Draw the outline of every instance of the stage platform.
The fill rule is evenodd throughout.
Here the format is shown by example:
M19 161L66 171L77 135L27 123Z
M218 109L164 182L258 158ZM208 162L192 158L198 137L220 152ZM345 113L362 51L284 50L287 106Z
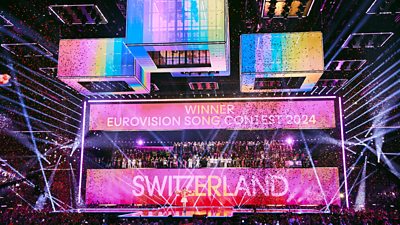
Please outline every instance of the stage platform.
M324 213L323 211L315 209L297 209L281 208L277 209L267 208L269 209L261 208L253 209L245 208L223 207L186 207L185 211L183 207L177 206L170 206L172 207L148 208L87 208L75 209L74 212L85 213L103 213L122 214L118 217L125 218L136 218L143 217L141 218L164 217L185 217L190 218L194 216L204 216L212 218L225 217L232 217L236 214L249 214L258 213L262 214L271 213L292 213L301 214L320 213Z

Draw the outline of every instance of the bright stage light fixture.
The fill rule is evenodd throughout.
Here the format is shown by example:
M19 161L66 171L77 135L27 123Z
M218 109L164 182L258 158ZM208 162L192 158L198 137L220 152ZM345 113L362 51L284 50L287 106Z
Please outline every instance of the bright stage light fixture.
M275 18L303 18L309 15L315 0L264 0L262 8L261 17L270 19Z

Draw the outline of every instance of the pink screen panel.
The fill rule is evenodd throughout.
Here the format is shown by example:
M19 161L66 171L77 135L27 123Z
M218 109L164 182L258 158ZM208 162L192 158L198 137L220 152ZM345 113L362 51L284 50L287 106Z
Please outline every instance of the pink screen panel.
M90 108L89 130L117 131L163 131L193 129L221 129L244 130L287 129L330 129L336 127L335 116L334 100L324 100L302 101L299 100L295 101L235 101L213 102L157 103L103 104L92 104Z
M316 168L315 172L310 168L282 169L218 168L212 169L110 169L103 169L87 170L86 199L86 204L131 204L182 205L181 200L182 196L176 193L185 187L190 191L187 206L228 206L251 205L302 205L306 206L325 205L330 202L334 205L340 205L340 200L338 196L339 184L338 168ZM315 174L319 177L320 185L317 178Z

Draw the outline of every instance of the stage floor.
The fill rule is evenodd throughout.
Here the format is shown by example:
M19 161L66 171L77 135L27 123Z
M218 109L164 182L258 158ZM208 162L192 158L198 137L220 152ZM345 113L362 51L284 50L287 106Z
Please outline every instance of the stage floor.
M224 217L231 217L235 214L251 214L255 212L258 213L295 213L299 214L316 213L321 213L321 210L311 209L256 209L254 212L254 209L244 209L229 207L186 207L185 211L183 207L163 207L161 208L87 208L77 209L76 212L87 213L107 213L122 214L118 217L125 218L135 218L142 217L146 218L157 217L166 217L170 216L175 217L192 217L197 215L200 216L206 216L211 218Z

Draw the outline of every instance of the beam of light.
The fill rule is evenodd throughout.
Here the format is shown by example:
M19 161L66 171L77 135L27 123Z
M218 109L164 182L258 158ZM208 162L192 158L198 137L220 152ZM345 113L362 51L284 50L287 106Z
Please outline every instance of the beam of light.
M72 157L74 153L79 147L80 142L79 141L79 135L76 135L75 138L74 143L73 141L72 146L70 146L72 149L70 155L70 157Z
M362 176L362 181L359 187L355 203L355 211L361 211L365 209L366 190L366 181L365 181L367 165L367 157L365 157L364 166L363 165Z
M348 125L355 121L362 116L378 107L382 105L379 104L376 104L372 107L371 107L367 110L362 113L358 116L347 123L345 124ZM385 99L380 102L385 103L391 100L393 100L392 98L396 99L398 98L398 94L400 94L400 89L393 93L385 98ZM398 106L399 104L392 106L391 108ZM387 111L386 109L385 111ZM374 118L373 116L372 118Z
M343 187L345 183L344 180L340 185L333 198L332 198L327 206L327 210L333 202L335 198L339 193L340 191ZM354 162L350 168L351 168L356 166L366 150L366 148L364 147L361 153L356 160L355 163ZM351 175L354 170L350 169L349 168L346 172L348 178ZM354 184L355 187L358 184Z
M25 138L27 139L30 137L25 137L28 135L17 135L15 131L7 132L6 130L6 134L10 136L11 136L17 140L23 145L28 148L32 148L32 145L29 144L25 139ZM39 142L41 143L54 145L58 147L61 147L62 150L63 144L54 142L54 141L47 140L45 139L37 138L35 139L37 143ZM23 132L29 134L29 132L27 131ZM34 131L31 133L35 133L38 131ZM38 132L41 133L43 132Z
M54 197L50 195L48 196L44 195L46 194L40 194L36 202L35 208L42 210L46 201L46 198L52 198ZM55 166L55 168L52 172L49 179L48 180L48 185L49 191L51 187L54 180L54 177L58 167L59 163L61 159L61 156L60 156ZM54 199L50 199L51 203L52 201L53 203L59 205L52 200ZM55 209L53 206L53 211L55 211Z
M17 62L16 61L14 65L18 65L17 66L22 68L33 74L34 74L51 82L57 87L68 94L69 95L74 98L82 102L82 99L81 99L74 95L75 94L70 93L73 89L63 83L60 82L54 79L51 79L51 77L46 76L39 73L29 68L24 65Z
M24 115L24 114L15 110L4 107L0 105L0 109L3 109L14 113L20 115L20 116L29 118L31 120L37 121L37 122L45 124L52 127L63 131L69 133L73 135L75 135L76 134L70 131L59 127L44 121L28 115ZM33 130L33 126L30 126L29 134L30 132L30 134L34 132Z
M365 67L355 75L340 88L333 93L334 94L335 94L341 90L344 90L348 86L360 76L362 75L364 71L365 71L371 67L374 66L375 63L381 60L382 57L384 56L396 46L400 41L400 39L399 39L392 45L387 48L387 50L386 50L377 57L376 60L371 63ZM384 62L380 64L376 67L374 68L381 68L385 63L389 61L396 55L400 52L400 49L393 54L386 58ZM365 80L369 77L368 76L364 78L363 79L363 80L352 86L352 87L349 91L345 92L348 93L352 91L353 90Z
M369 173L366 177L355 184L356 185L358 185L365 180L367 180L367 179L378 171L378 169L375 169L373 172ZM391 159L390 158L389 162L395 161L394 160L398 157L395 157ZM368 161L367 163L371 164L372 165L376 166L376 165Z
M392 60L392 58L396 56L400 51L399 49L395 54L393 54L388 58L384 59L386 60L380 64L376 67L370 72L369 72L367 76L366 76L360 81L357 84L353 85L351 89L346 92L343 96L345 97L349 94L357 87L362 84L366 82L366 81L371 75L375 75L375 72L379 70L380 68L384 66ZM368 83L371 83L378 79L383 75L389 71L387 68L385 71ZM359 72L357 75L360 74L361 76L361 73L369 68L373 65L373 63L372 63ZM389 68L393 69L395 65L396 67L398 63L397 61L395 64L389 64L391 65ZM369 87L368 85L361 89L361 91L367 87ZM344 85L346 86L351 82L348 82ZM352 81L353 77L350 81Z
M74 110L67 106L60 103L49 97L45 97L47 98L47 101L49 101L63 108L80 116L81 114L75 110ZM39 93L38 91L34 90L31 88L25 85L21 84L20 83L20 87L24 88L22 89L28 90L29 93L34 93L39 96L43 96L43 93ZM14 81L13 81L11 82L16 82Z
M356 152L347 147L346 146L346 150L347 150L354 154L358 154Z
M228 142L232 142L232 141L236 140L238 134L238 130L234 130L230 135L229 140L228 138ZM210 176L211 174L212 176L216 167L216 164L212 169ZM198 196L194 203L195 206L200 198L200 196ZM237 204L236 199L235 201L236 205L240 206L241 203ZM201 191L202 192L204 192L205 188L204 186ZM224 150L225 152L225 150L228 146L228 144ZM195 168L192 168L192 170L195 170ZM243 195L241 202L243 201Z
M59 93L49 88L37 81L33 79L21 72L17 70L15 70L11 68L7 65L5 65L9 68L13 70L13 72L15 72L27 79L41 87L45 89L49 92L50 92L59 97L62 99L66 99L69 102L77 107L81 108L81 106L72 101L67 98L66 98Z
M86 117L87 103L88 102L84 101L83 110L83 117L81 135L81 149L80 162L79 175L78 194L78 204L81 204L82 201L81 196L83 169L84 151L85 140L86 124Z
M17 170L9 164L8 164L6 160L5 160L0 157L0 162L1 162L6 165L14 172L17 174L27 182L31 187L35 187L35 185L23 175Z
M384 131L380 131L382 132L378 135L374 135L370 137L363 139L363 143L364 142L371 140L374 140L376 138L380 138L387 134L391 133L392 132L397 131L397 129L387 129ZM359 137L358 136L368 131L369 130L363 130L365 131L358 133L360 134L353 135L350 139L349 137L349 141L351 139L361 140L357 138ZM355 143L355 145L363 145L362 142L359 141L358 143Z
M382 157L384 164L388 166L390 172L392 172L396 177L400 179L400 169L399 165L398 165L394 162L393 162L387 158L383 153L381 156L381 159ZM373 153L376 155L377 155L377 151L371 147L363 141L357 138L356 138L359 142Z
M376 170L374 171L368 175L365 179L366 180L367 179L375 173L378 171ZM341 189L343 185L343 183L342 183L339 188L339 189L335 195L336 196L339 192L340 188ZM357 186L360 182L356 183L355 182L354 186ZM331 200L330 205L332 204L333 200L332 198L332 202ZM353 170L351 171L350 171L349 175L350 175Z
M47 117L62 123L69 126L73 127L77 129L79 129L79 127L73 125L57 118L48 114L44 113L44 112L31 107L26 105L24 105L25 108L31 110ZM21 106L21 103L20 103L9 98L5 97L1 95L0 94L0 99L2 99L8 101L17 105Z
M368 104L372 101L376 99L382 95L388 93L388 91L396 85L398 85L400 81L398 79L397 81L393 83L387 87L383 90L378 93L380 94L375 95L362 105L358 107L345 117L346 119L350 115L362 108ZM357 102L361 100L367 96L367 94L364 95L357 99ZM352 104L344 110L345 112L351 108L356 104Z
M327 201L325 193L319 178L319 176L316 170L312 156L306 140L304 136L304 134L302 130L301 130L300 134L301 134L302 139L304 143L305 148L306 148L310 163L311 163L314 173L314 174L316 178L320 189L324 199L326 207L327 205L328 207L328 201Z
M70 96L76 99L80 102L84 101L80 98L79 98L74 94L69 91L74 90L70 88L70 87L63 83L59 82L58 81L47 76L41 74L23 65L18 63L18 67L19 66L32 73L51 82L60 89Z
M38 101L37 101L34 99L26 95L24 95L25 99L29 99L31 101L35 102L35 103L40 105L55 112L60 114L64 116L74 120L78 122L79 122L81 121L69 115L55 109ZM4 87L4 89L13 93L18 94L15 91L10 88L6 87Z
M383 138L387 130L375 129L374 129L373 133L380 138L378 138L375 139L375 147L377 151L378 164L379 163L380 163L381 156L382 154ZM394 119L398 119L396 118L400 117L400 113L397 114L389 118L389 114L383 114L383 113L379 115L374 117L374 120L372 124L371 129L372 131L372 127L379 125L384 126ZM390 101L389 104L393 104L393 102L398 102L398 101L400 97L396 97L398 98L393 99L391 103ZM379 137L380 135L382 138Z
M26 203L34 210L36 211L36 208L24 198L16 192L13 188L9 188L11 191L15 193L17 197L18 197Z
M375 86L365 94L364 93L363 97L368 95L368 94L372 92L391 79L397 76L400 70L399 69L395 72L390 75L391 76L386 77L383 81L378 82L379 81L379 79L385 76L390 71L398 65L400 64L400 61L397 62L393 64L379 75L379 76L376 77L371 81L367 84L374 84L372 83L379 82ZM366 89L371 87L371 85L366 85L350 97L348 97L344 104L346 104L355 97L359 97L363 90L364 91ZM375 70L370 73L375 75ZM346 97L348 93L343 96Z
M388 109L387 109L375 116L370 118L371 119L365 120L365 121L350 129L346 131L346 134L368 123L369 122L374 120L375 118L380 117L386 114L391 112L394 108L395 109L400 106L400 102L399 104L393 106ZM365 111L359 116L347 123L346 126L354 122L363 115L364 115L372 110L378 106L380 105L376 105L371 108ZM393 94L394 95L396 95L398 93L400 93L400 90ZM383 100L386 101L387 101L387 99ZM389 97L391 97L390 95Z
M37 157L41 170L47 192L50 197L50 200L53 211L55 211L55 208L53 200L51 199L51 195L50 188L49 188L46 175L43 169L42 161L40 155L40 153L37 147L36 141L34 136L33 133L30 133L30 137L33 145L33 149ZM21 103L22 110L28 130L32 131L32 128L30 123L30 119L28 115L27 111L25 107L24 100L20 89L18 81L15 86L16 89L18 93L18 96L19 100Z
M400 129L400 126L381 126L377 125L379 126L373 126L370 128L375 129ZM400 114L399 114L394 118L398 118L396 117L400 116Z
M73 209L74 208L61 200L53 196L54 201L59 203L59 206L63 208L64 210L66 209L62 206L61 205L67 206L69 209Z
M47 96L47 100L54 103L55 104L64 108L78 115L82 115L81 114L70 108L52 99L48 97ZM19 84L19 86L29 91L29 93L34 93L38 95L38 96L42 96L42 94L22 84ZM14 82L15 84L15 81L11 81Z
M342 155L343 169L344 177L345 193L346 207L349 208L349 204L348 187L347 181L346 156L345 148L344 125L343 117L342 104L342 97L339 97L339 108L340 126L341 136L342 144L341 142L342 151Z
M358 180L362 173L362 170L360 170L357 176L354 180L353 184L350 188L349 190L349 194L350 194L354 191L353 190L357 185L356 184ZM352 170L354 170L353 168Z
M358 6L358 10L354 13L352 17L349 21L350 21L347 25L337 37L331 46L326 52L324 56L324 58L328 58L328 57L337 46L341 40L343 40L345 35L349 33L352 26L357 22L357 24L355 28L351 31L353 33L358 32L361 28L367 21L370 17L370 15L364 15L360 22L358 19L361 14L362 16L369 6L369 2L368 1L364 1L362 5ZM331 58L328 64L328 66L330 62L335 59L338 54L342 51L342 48L339 48Z
M332 3L328 13L330 16L330 18L333 18L339 9L341 5L342 1L340 1L335 10L333 14L331 13L330 13L335 5L333 4ZM336 16L335 20L337 21L341 20L347 15L345 10L344 12L344 10L340 12L340 15ZM324 45L329 40L331 35L332 35L332 32L328 32L325 38L325 34L324 37ZM330 30L332 31L337 30L337 26L341 23L334 23L331 28ZM327 0L325 0L320 10L321 13L324 9L327 2ZM332 21L328 21L328 25L327 23L326 26L330 25ZM353 3L350 1L346 1L346 3ZM335 1L334 3L336 3Z
M18 26L18 27L22 32L23 30L23 35L26 37L30 37L31 40L37 40L43 43L46 43L46 47L50 50L56 53L58 49L57 46L52 43L47 41L43 36L36 31L30 27L26 26L23 21L20 21L20 20L13 17L12 15L8 14L7 17L13 19L11 20L16 22L19 21ZM1 32L9 36L18 42L19 42L23 43L27 41L19 36L21 35L17 35L7 29L0 29L0 33ZM56 63L57 63L57 60L53 57L47 57L47 58Z
M77 197L77 190L78 186L76 182L76 179L73 167L72 168L72 164L73 163L69 162L70 171L71 175L71 182L72 180L71 185L72 185L70 189L71 196L70 197L71 205L74 206L74 202L75 203L77 202L73 200L75 199L76 201Z

